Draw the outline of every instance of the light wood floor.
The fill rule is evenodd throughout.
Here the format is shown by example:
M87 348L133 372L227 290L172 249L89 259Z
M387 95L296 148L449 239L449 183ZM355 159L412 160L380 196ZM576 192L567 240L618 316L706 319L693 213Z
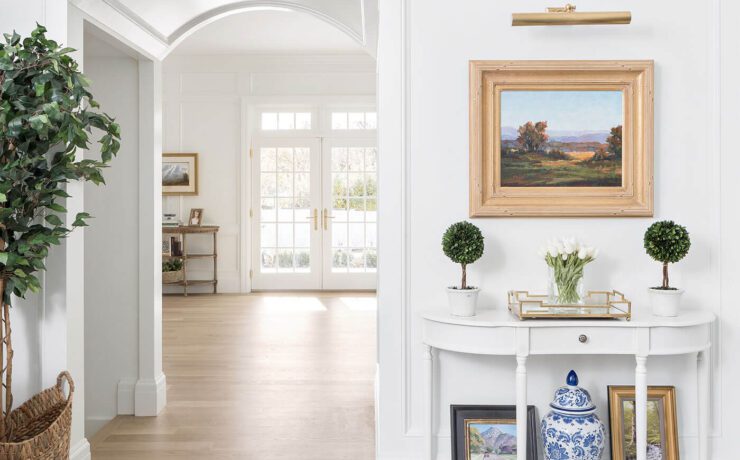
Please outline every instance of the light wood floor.
M222 459L361 460L374 458L373 382L375 369L375 298L372 294L307 293L303 294L274 294L165 297L163 311L163 366L167 379L168 405L159 417L118 416L92 439L93 460L120 459Z

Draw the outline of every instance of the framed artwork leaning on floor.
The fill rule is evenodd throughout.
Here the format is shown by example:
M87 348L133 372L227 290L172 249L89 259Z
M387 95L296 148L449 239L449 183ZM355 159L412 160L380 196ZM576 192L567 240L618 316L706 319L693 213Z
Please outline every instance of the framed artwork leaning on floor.
M452 460L509 460L516 459L518 447L516 428L516 406L511 405L503 406L475 405L451 405L450 410L452 449ZM537 460L537 423L534 405L527 407L527 460Z
M649 386L647 412L648 435L647 439L648 459L655 460L679 460L679 450L676 405L675 387L669 386ZM628 460L636 458L635 396L635 386L609 386L608 389L612 460Z

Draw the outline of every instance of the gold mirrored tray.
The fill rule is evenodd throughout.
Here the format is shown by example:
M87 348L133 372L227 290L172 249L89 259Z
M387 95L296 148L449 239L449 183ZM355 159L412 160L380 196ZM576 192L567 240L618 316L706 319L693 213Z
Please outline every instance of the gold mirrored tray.
M629 321L631 317L631 302L619 291L614 290L610 291L590 291L585 295L581 304L560 304L552 303L547 295L532 294L527 291L508 291L508 305L509 311L521 320L534 318L575 319L615 319L623 318Z

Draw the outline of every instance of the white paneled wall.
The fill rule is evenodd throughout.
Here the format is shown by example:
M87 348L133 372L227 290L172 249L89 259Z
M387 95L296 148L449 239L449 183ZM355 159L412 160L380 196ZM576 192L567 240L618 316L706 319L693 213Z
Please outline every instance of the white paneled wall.
M256 54L240 56L171 56L164 63L164 152L199 152L199 194L195 196L163 196L163 212L175 212L185 222L191 208L204 208L204 223L221 226L218 236L219 292L238 292L248 289L248 240L246 221L249 207L248 196L241 190L248 190L248 158L253 120L248 118L254 107L265 105L275 106L288 105L374 104L375 92L375 60L363 54L281 55ZM189 274L193 279L211 277L210 260L189 261ZM210 252L211 237L195 235L188 238L189 252ZM167 287L165 292L182 292L178 287Z
M379 94L380 217L379 334L379 457L383 459L419 459L423 409L420 311L447 309L442 290L458 275L458 268L443 256L439 246L443 230L453 222L468 218L468 61L474 59L654 59L656 64L655 89L655 219L675 219L689 228L693 246L687 258L672 268L672 280L686 289L685 307L710 310L721 316L713 338L713 460L736 459L732 436L738 426L736 384L739 368L728 361L734 356L738 325L734 296L719 293L732 288L726 282L720 285L720 267L736 273L737 233L730 222L736 221L737 170L719 167L738 163L730 127L720 149L720 103L733 118L721 119L725 127L737 124L737 27L723 26L720 40L720 19L734 17L725 10L736 10L734 2L710 1L702 3L628 0L578 3L579 10L632 10L633 20L630 26L511 27L511 12L543 10L542 2L526 0L448 2L440 0L380 1ZM548 237L573 235L601 248L601 257L587 269L586 286L622 289L634 302L634 309L647 310L647 287L659 282L661 268L644 253L641 236L653 219L583 218L474 218L486 238L486 254L468 270L468 277L482 288L480 303L483 308L504 308L508 288L545 288L546 270L536 250ZM435 430L439 435L438 458L449 458L449 404L514 404L514 358L488 358L440 353L439 387L434 397L440 409L435 416ZM560 357L543 359L534 357L528 365L530 401L545 412L554 388L563 383L568 369L576 369L597 403L601 420L607 420L606 385L631 383L635 365L633 358ZM692 357L655 357L648 361L648 382L652 385L666 384L677 386L682 458L696 459L696 372ZM721 194L730 192L731 205L720 207ZM719 81L725 82L730 101L719 93ZM720 234L719 221L727 222L728 235ZM720 189L720 171L725 178Z

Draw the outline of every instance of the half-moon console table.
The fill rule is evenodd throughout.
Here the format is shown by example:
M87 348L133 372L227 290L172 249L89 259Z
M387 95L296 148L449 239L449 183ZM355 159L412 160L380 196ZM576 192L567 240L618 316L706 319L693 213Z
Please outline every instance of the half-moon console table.
M635 377L636 401L637 460L646 460L647 440L647 357L658 355L696 354L699 421L699 460L709 460L709 443L710 369L711 325L716 317L709 311L684 311L676 318L655 317L648 313L634 314L631 321L615 320L518 320L505 310L483 310L473 317L456 317L447 313L431 312L423 314L423 355L426 385L425 442L425 458L431 460L435 458L433 431L434 401L433 380L436 350L485 355L505 355L516 357L516 378L517 460L526 460L527 360L529 355L597 354L602 355L634 355L636 360Z

